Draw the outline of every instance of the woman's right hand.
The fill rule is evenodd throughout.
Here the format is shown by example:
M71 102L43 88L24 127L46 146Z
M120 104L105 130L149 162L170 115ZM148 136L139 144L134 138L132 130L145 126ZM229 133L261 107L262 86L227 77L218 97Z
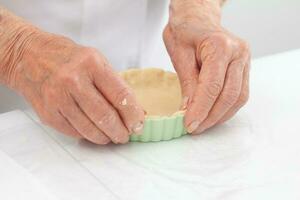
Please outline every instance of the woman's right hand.
M111 141L115 143L128 143L129 135L133 133L138 133L142 131L144 120L144 112L142 108L138 103L132 91L127 85L112 68L104 56L95 49L81 46L64 37L34 30L28 37L24 37L24 41L15 41L19 44L14 44L15 49L11 56L11 72L9 81L10 86L18 90L31 104L39 116L42 122L66 134L77 137L82 137L94 143L101 144L106 144ZM14 55L19 55L15 58L14 59Z

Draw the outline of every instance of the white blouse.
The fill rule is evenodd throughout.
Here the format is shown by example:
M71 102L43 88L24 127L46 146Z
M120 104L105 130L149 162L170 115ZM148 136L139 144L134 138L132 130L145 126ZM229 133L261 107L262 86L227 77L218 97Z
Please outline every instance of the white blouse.
M120 0L116 1L108 0L53 0L49 1L31 0L1 0L1 5L7 8L16 14L26 19L32 23L46 30L54 33L66 35L81 44L95 47L107 57L115 69L122 70L129 67L150 66L154 66L159 67L169 61L162 41L162 30L167 21L168 0ZM164 59L161 55L165 55Z

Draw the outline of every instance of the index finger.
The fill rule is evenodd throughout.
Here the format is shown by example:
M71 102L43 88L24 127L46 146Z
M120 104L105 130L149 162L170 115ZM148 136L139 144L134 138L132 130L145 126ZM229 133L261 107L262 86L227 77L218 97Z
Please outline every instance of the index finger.
M194 49L190 49L184 48L185 49L178 48L176 49L176 53L172 58L172 62L176 71L181 85L182 99L182 104L181 109L185 110L192 98L194 91L197 86L197 83L200 66L199 67L195 57Z
M139 133L142 131L144 122L144 111L137 101L132 90L125 82L110 66L106 61L103 65L99 66L94 75L94 80L96 87L100 90L103 95L113 106L117 110L123 121L130 133Z
M185 126L187 127L187 131L190 133L194 132L205 119L208 115L214 104L221 92L223 88L225 77L229 62L228 56L224 56L215 52L214 54L205 58L202 62L202 66L199 77L197 87L194 93L193 99L188 108L185 117Z

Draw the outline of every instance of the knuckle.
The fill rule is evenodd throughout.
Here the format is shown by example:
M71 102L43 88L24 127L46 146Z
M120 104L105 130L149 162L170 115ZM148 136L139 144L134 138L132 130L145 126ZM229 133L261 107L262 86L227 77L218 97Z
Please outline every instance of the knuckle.
M204 86L204 90L208 98L213 99L217 98L220 93L222 89L222 84L216 81L217 82L211 82L207 84Z
M230 106L234 105L237 101L239 97L239 95L240 95L238 90L232 89L231 89L225 93L224 94L223 104L225 104L225 106Z
M80 80L80 76L76 73L71 73L67 75L63 75L61 78L61 85L64 87L70 88L74 88L77 91L81 91L82 89L81 81Z
M250 51L250 48L248 43L244 41L241 41L239 46L239 50L240 54L243 58L248 60L248 58L249 60L251 55Z
M215 33L207 39L204 43L202 50L201 48L202 56L202 60L205 60L214 59L216 54L228 57L232 54L233 44L233 40L228 36L223 33Z
M232 42L230 38L224 34L216 34L214 37L215 42L219 45L218 46L225 48L223 49L228 49L232 47Z
M101 126L109 124L114 124L116 120L116 113L114 111L110 110L109 110L105 112L101 115L100 116L98 120L98 124Z
M95 48L89 47L85 47L83 51L83 62L82 67L93 73L94 72L98 70L100 70L107 69L105 68L109 65L108 62L102 54Z
M97 66L108 66L108 62L102 54L95 48L90 47L86 47L84 50L85 58L88 62L89 60L89 65L87 67L95 68L93 67Z
M58 79L62 86L63 85L72 86L78 82L79 80L79 78L76 73L72 72L71 73L69 72L67 73L61 73L58 75Z
M240 44L240 49L244 52L249 52L250 51L250 47L248 43L244 41L241 41Z

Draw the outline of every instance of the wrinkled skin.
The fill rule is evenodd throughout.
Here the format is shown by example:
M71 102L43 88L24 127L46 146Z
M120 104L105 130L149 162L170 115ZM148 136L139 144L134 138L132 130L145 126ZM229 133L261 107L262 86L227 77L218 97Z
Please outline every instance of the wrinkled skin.
M33 107L38 114L42 122L68 135L80 138L84 138L96 144L119 143L127 143L130 134L142 132L144 119L144 112L130 89L126 84L112 69L109 63L101 53L92 48L81 46L62 36L46 33L33 26L0 7L0 82L5 84L21 93ZM171 0L169 22L164 31L163 37L170 56L181 82L183 98L183 109L186 109L185 124L189 133L200 133L214 125L225 121L232 117L247 100L249 93L249 76L250 54L247 44L220 26L220 8L223 0Z
M142 108L138 104L131 90L112 68L104 56L94 49L80 46L65 38L57 36L48 36L38 40L33 41L27 47L22 60L18 63L17 70L17 87L32 105L44 123L57 129L62 132L72 136L85 138L92 142L99 144L106 144L111 141L115 143L127 143L131 133L136 133L142 130L144 115Z
M25 23L20 19L12 15L8 12L1 10L2 17L1 26L6 28L7 31L2 33L2 39L0 47L1 55L0 76L1 82L16 90L24 96L33 107L39 116L42 122L68 135L80 138L84 138L96 144L106 144L110 142L119 143L128 143L129 135L133 133L138 133L143 129L144 111L138 103L132 91L113 69L103 55L93 48L83 47L64 37L43 32L40 30Z
M221 27L218 4L212 4L207 1L190 1L189 5L186 1L184 6L179 0L174 0L170 10L170 20L163 33L165 44L181 83L183 99L183 107L186 111L184 123L189 133L198 134L215 125L223 122L229 119L247 102L249 95L249 82L250 52L247 43L240 39Z
M138 103L132 91L124 81L112 68L109 63L103 55L95 49L79 45L67 38L57 35L44 32L6 10L0 7L0 82L5 84L21 93L33 107L43 123L52 127L65 134L80 138L84 138L96 144L106 144L110 142L117 143L124 143L128 142L130 134L138 134L143 130L144 116L144 111Z

